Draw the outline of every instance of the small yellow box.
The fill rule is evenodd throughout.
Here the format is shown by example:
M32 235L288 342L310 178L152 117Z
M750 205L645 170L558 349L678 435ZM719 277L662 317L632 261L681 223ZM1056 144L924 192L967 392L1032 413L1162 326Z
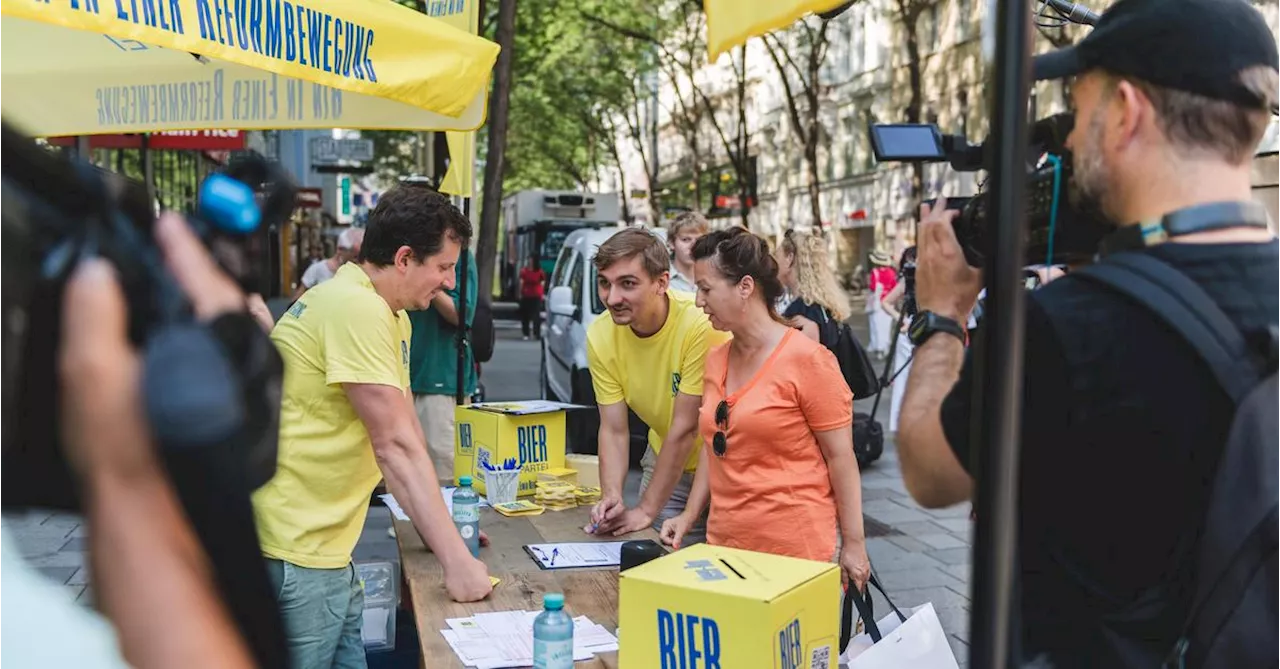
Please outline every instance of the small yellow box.
M620 573L620 669L736 669L740 667L786 669L833 669L837 668L841 589L838 565L700 544L676 552Z
M574 454L566 454L566 466L577 471L577 485L587 487L599 487L599 465L598 456L594 455Z
M462 475L472 476L474 488L481 494L486 494L484 471L477 463L486 460L498 466L505 460L514 459L523 466L517 496L533 496L540 472L564 468L565 448L565 424L564 405L535 400L522 402L482 403L456 407L455 412L455 443L454 482L458 483Z
M566 467L560 468L550 468L544 471L539 474L539 482L562 482L577 487L578 472L576 470Z

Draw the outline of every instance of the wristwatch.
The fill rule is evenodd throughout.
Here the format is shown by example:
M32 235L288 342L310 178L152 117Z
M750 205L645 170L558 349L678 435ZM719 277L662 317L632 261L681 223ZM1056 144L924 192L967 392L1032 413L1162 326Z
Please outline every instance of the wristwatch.
M928 311L922 311L916 315L911 324L908 333L908 337L912 344L917 347L922 345L935 333L941 332L956 336L963 344L966 340L966 332L963 326L953 319Z

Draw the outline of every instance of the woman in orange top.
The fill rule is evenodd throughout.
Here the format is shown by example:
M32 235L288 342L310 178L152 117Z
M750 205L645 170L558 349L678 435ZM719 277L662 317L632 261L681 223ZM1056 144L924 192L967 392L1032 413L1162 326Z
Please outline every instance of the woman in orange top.
M707 353L699 428L705 444L685 512L663 524L662 539L675 548L710 499L706 541L711 544L822 561L839 560L843 581L862 589L870 572L863 527L860 479L852 444L852 396L831 351L781 322L772 305L782 291L776 263L763 240L738 227L706 234L694 245L696 299L715 329L732 332L733 340Z

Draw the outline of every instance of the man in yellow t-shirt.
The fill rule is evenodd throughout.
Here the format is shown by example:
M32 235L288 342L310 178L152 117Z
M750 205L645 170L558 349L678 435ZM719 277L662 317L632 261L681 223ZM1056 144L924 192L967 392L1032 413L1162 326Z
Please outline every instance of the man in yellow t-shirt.
M254 494L253 502L260 543L279 599L294 668L362 668L366 666L361 634L363 591L350 559L363 527L370 497L382 477L443 566L447 593L459 602L480 600L492 591L485 566L468 552L444 505L409 388L411 326L405 309L426 309L437 294L453 286L455 264L472 231L469 222L443 195L419 186L399 186L384 194L369 217L362 250L356 261L339 267L334 278L306 292L275 325L271 336L285 362L277 476Z
M669 254L661 239L641 228L627 228L615 234L598 248L595 258L599 297L609 310L610 319L596 318L587 331L588 361L601 420L598 444L602 498L591 514L596 533L619 535L651 527L659 529L663 521L682 512L692 484L701 444L697 429L703 382L703 368L708 349L727 340L729 334L714 330L692 295L669 289ZM649 446L642 461L643 473L640 505L627 509L621 498L629 460L628 407L650 427ZM685 544L700 542L705 535L705 517L686 536Z

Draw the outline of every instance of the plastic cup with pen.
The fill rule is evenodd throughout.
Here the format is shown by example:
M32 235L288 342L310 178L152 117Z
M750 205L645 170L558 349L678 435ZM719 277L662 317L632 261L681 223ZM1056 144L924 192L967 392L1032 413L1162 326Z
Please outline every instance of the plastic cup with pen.
M486 486L486 494L490 504L500 504L516 502L522 466L515 458L508 458L499 465L495 465L486 460L480 460L478 464L482 470Z

